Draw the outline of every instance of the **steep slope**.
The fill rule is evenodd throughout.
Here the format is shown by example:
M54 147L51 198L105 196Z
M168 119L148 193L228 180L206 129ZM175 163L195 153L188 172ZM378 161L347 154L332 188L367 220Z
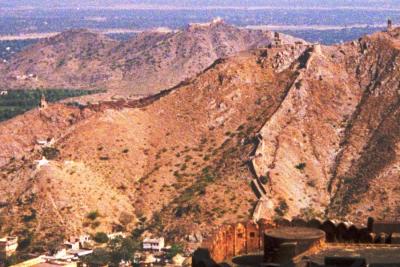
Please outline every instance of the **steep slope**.
M18 54L6 65L0 68L0 87L5 88L83 88L87 89L100 88L110 89L113 93L128 96L152 94L173 86L186 79L200 72L212 64L216 59L231 55L237 52L266 46L274 41L274 32L240 29L218 20L206 24L193 24L180 31L166 33L156 32L145 32L127 41L118 42L109 39L102 35L82 30L71 30L49 39L42 41ZM282 34L280 38L283 43L293 43L299 40Z
M333 170L331 188L333 196L329 211L344 216L350 214L358 218L366 218L370 213L381 218L392 219L398 218L400 212L399 162L400 113L399 105L400 94L399 87L400 73L399 69L400 57L400 30L398 29L388 34L377 34L363 39L360 43L360 49L363 56L356 64L349 62L350 66L356 68L356 74L360 82L360 86L364 89L361 99L347 124L341 141L343 145L336 159L337 164Z
M399 92L400 28L390 32L380 32L351 43L335 46L286 45L246 52L218 61L198 76L162 94L138 103L135 108L124 101L88 107L79 111L86 116L61 132L55 146L61 153L49 163L39 167L33 160L41 158L41 152L27 153L25 159L10 161L2 167L1 189L5 194L0 195L0 214L3 218L3 231L11 231L20 235L49 236L57 237L61 228L66 235L104 230L137 228L143 220L148 231L165 233L171 238L179 238L196 231L207 233L220 224L251 218L256 207L257 216L271 220L280 218L326 216L364 222L366 216L389 218L400 216L399 203ZM10 121L4 129L12 126L16 132L26 118L21 116ZM101 215L94 222L87 218L88 213L97 209ZM12 135L7 142L19 143L18 136ZM45 112L51 112L56 107L50 106ZM27 152L30 146L21 145Z
M261 131L262 139L254 163L258 175L269 177L269 182L266 187L269 192L269 206L263 216L274 216L281 213L276 207L287 205L284 214L289 217L299 215L309 217L315 216L344 217L361 223L369 216L390 219L399 215L399 203L398 156L399 98L398 87L400 80L398 67L399 47L398 30L389 33L379 33L363 38L359 41L336 47L317 47L312 53L305 70L301 74L296 83L296 89L289 94L272 120L268 121Z

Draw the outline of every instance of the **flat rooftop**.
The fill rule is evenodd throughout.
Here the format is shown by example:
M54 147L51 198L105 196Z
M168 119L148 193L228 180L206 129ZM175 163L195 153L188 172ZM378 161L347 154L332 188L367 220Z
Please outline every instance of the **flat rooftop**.
M278 227L280 228L270 229L265 231L265 235L270 237L282 239L297 240L310 239L314 239L321 238L325 236L324 232L318 229L303 227Z
M321 251L309 256L311 260L319 264L323 264L326 256L330 257L334 256L339 257L361 257L365 258L368 264L378 264L398 263L400 267L400 246L393 245L363 244L327 244Z

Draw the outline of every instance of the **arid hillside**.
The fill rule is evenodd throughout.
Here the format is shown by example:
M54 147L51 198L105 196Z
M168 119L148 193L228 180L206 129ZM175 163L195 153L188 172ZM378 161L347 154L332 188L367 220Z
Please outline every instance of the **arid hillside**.
M192 77L207 68L217 59L242 51L266 46L274 42L274 33L267 31L240 29L218 20L205 24L191 24L181 31L162 32L152 31L139 34L130 40L118 42L102 35L84 30L71 30L42 41L26 49L15 56L6 64L0 67L0 88L60 88L109 89L112 94L125 96L146 95L155 93L174 86L188 78ZM282 43L293 43L300 40L281 34L280 38Z
M331 218L344 218L357 223L364 222L367 215L387 219L400 215L399 140L400 29L389 32L380 32L351 43L335 46L293 44L244 52L218 61L199 75L172 89L150 99L134 102L104 103L100 106L92 105L81 109L56 105L31 112L2 124L0 132L11 131L24 133L23 139L17 135L0 135L0 151L6 151L1 169L0 190L7 193L0 195L0 213L3 219L2 232L13 232L23 236L57 236L105 230L144 228L150 232L163 232L173 239L200 231L204 236L219 224L252 218L272 220L281 218L327 216ZM56 138L54 148L43 152L33 146L33 141L39 135L43 138ZM26 125L34 121L41 121L42 127L26 130ZM51 161L34 162L50 152ZM12 147L18 148L18 156L14 155ZM75 118L69 125L65 123L71 117ZM88 216L98 211L98 216Z

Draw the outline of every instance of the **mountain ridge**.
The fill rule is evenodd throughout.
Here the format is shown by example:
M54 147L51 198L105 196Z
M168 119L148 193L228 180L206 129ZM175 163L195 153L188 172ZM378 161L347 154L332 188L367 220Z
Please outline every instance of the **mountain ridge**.
M206 24L192 24L180 31L162 32L151 31L142 33L126 41L117 42L102 35L83 30L70 30L45 40L21 52L12 58L9 63L0 68L0 86L4 88L70 88L85 89L102 88L124 96L149 95L174 86L183 81L201 72L219 58L229 56L241 51L267 46L274 42L274 32L256 30L240 29L225 23L221 20L215 20ZM302 40L281 34L280 38L282 43L291 43Z

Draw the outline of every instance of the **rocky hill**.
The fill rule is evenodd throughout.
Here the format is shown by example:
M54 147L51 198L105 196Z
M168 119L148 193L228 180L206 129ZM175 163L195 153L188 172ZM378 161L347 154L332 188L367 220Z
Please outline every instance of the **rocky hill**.
M274 41L274 33L267 31L240 29L215 19L213 22L205 24L192 24L179 31L163 32L151 31L140 34L129 40L120 42L112 40L102 35L84 30L71 30L51 38L42 41L26 49L11 59L9 63L0 68L0 88L60 88L109 89L115 94L126 96L143 95L152 94L174 86L180 82L197 74L211 65L216 59L228 56L241 51L267 46ZM280 38L283 43L293 43L300 40L281 34Z
M400 75L400 29L390 32L380 32L353 42L335 46L285 45L246 52L217 61L201 74L172 89L152 98L135 102L104 103L79 109L57 105L23 115L0 125L0 133L13 131L24 135L8 134L0 135L0 151L9 151L2 156L8 157L1 167L0 194L0 213L3 219L2 232L13 232L23 236L35 236L32 242L51 239L61 232L66 235L104 230L143 228L151 232L162 232L172 238L180 238L199 230L205 235L218 225L254 217L272 220L281 218L327 216L331 218L344 218L360 224L368 216L389 219L400 215L399 145L400 133L399 93ZM35 137L56 138L53 150L43 151L32 144ZM51 156L50 162L36 162L43 154ZM41 126L27 129L26 124L40 122ZM88 216L96 211L97 216Z

